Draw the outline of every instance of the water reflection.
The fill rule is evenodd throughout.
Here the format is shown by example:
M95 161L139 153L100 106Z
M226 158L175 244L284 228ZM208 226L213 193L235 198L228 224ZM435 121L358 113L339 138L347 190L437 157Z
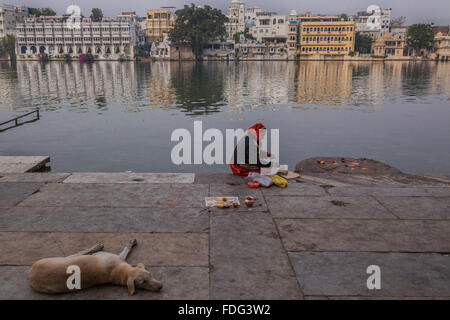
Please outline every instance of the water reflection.
M190 62L165 62L145 63L123 62L100 62L89 64L55 62L43 64L38 62L19 62L15 65L0 63L0 111L25 111L38 105L46 110L58 110L62 108L77 112L95 111L102 114L112 106L120 106L123 112L137 112L150 109L177 109L189 115L204 115L222 111L225 106L229 112L239 113L268 105L283 106L300 109L310 109L319 106L336 106L365 111L377 111L388 101L425 102L423 98L433 95L448 101L450 82L450 64L429 62L420 63L400 62L373 63L357 62L207 62L198 64Z

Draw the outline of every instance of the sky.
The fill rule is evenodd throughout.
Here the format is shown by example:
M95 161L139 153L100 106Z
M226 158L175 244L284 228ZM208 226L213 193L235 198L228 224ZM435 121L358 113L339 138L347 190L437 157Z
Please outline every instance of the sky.
M314 14L335 14L346 13L350 15L365 10L370 4L377 4L384 8L393 8L393 18L401 16L407 17L406 24L421 23L423 22L428 23L433 22L437 25L450 25L450 0L374 0L370 1L362 0L246 0L246 6L252 6L256 5L261 7L263 11L270 11L277 12L281 14L289 14L290 10L294 9L301 13L310 11ZM173 6L180 8L184 5L192 2L196 4L206 4L220 9L225 13L231 0L123 0L75 0L74 3L80 6L84 15L89 15L92 8L95 7L101 8L105 16L114 17L122 11L135 11L141 16L145 16L145 9L157 9L162 6ZM8 0L4 1L0 0L1 3L25 5L31 7L50 7L60 14L64 14L68 5L72 4L72 0Z

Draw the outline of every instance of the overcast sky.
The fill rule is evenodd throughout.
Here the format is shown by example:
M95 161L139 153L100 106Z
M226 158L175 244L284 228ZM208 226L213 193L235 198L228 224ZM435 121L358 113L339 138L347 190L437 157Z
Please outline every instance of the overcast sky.
M377 4L384 8L393 8L393 17L406 16L408 24L423 22L433 22L438 25L450 25L450 0L376 0L372 1L358 0L247 0L246 6L258 5L265 11L272 11L280 13L287 14L294 8L299 12L311 11L312 13L331 14L338 14L342 13L353 14L359 11L365 10L370 4ZM135 11L141 16L145 16L145 9L157 9L162 6L174 6L179 8L192 2L196 4L208 4L214 7L220 8L225 13L230 1L216 0L201 0L197 1L181 0L76 0L74 3L80 6L84 15L89 15L92 7L97 7L101 8L105 16L113 17L123 11ZM19 4L31 7L50 7L57 11L58 15L64 13L67 6L71 4L72 0L0 0L0 3Z

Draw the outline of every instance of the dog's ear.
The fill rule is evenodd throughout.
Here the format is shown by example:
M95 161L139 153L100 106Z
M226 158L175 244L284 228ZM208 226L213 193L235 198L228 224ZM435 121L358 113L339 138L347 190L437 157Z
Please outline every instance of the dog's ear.
M135 278L130 278L132 277L128 278L127 283L128 291L130 295L134 295L135 291Z
M138 263L137 265L137 269L138 268L146 270L145 265L142 263Z

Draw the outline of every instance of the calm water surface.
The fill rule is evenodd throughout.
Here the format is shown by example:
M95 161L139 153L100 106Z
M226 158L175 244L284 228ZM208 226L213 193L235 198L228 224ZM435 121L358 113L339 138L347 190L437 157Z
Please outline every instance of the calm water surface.
M0 133L0 155L51 155L52 171L71 171L202 172L227 172L226 166L173 165L170 158L171 149L176 144L170 141L171 132L177 128L185 128L192 132L194 120L203 120L203 130L210 128L246 128L256 122L262 122L269 128L280 128L280 161L292 167L301 160L313 156L340 156L373 158L390 164L410 173L450 173L450 64L430 62L417 63L401 62L376 63L354 62L243 62L239 63L211 62L198 64L190 62L164 62L146 63L124 62L97 62L93 64L20 62L15 65L0 62L0 122L40 107L42 119Z

